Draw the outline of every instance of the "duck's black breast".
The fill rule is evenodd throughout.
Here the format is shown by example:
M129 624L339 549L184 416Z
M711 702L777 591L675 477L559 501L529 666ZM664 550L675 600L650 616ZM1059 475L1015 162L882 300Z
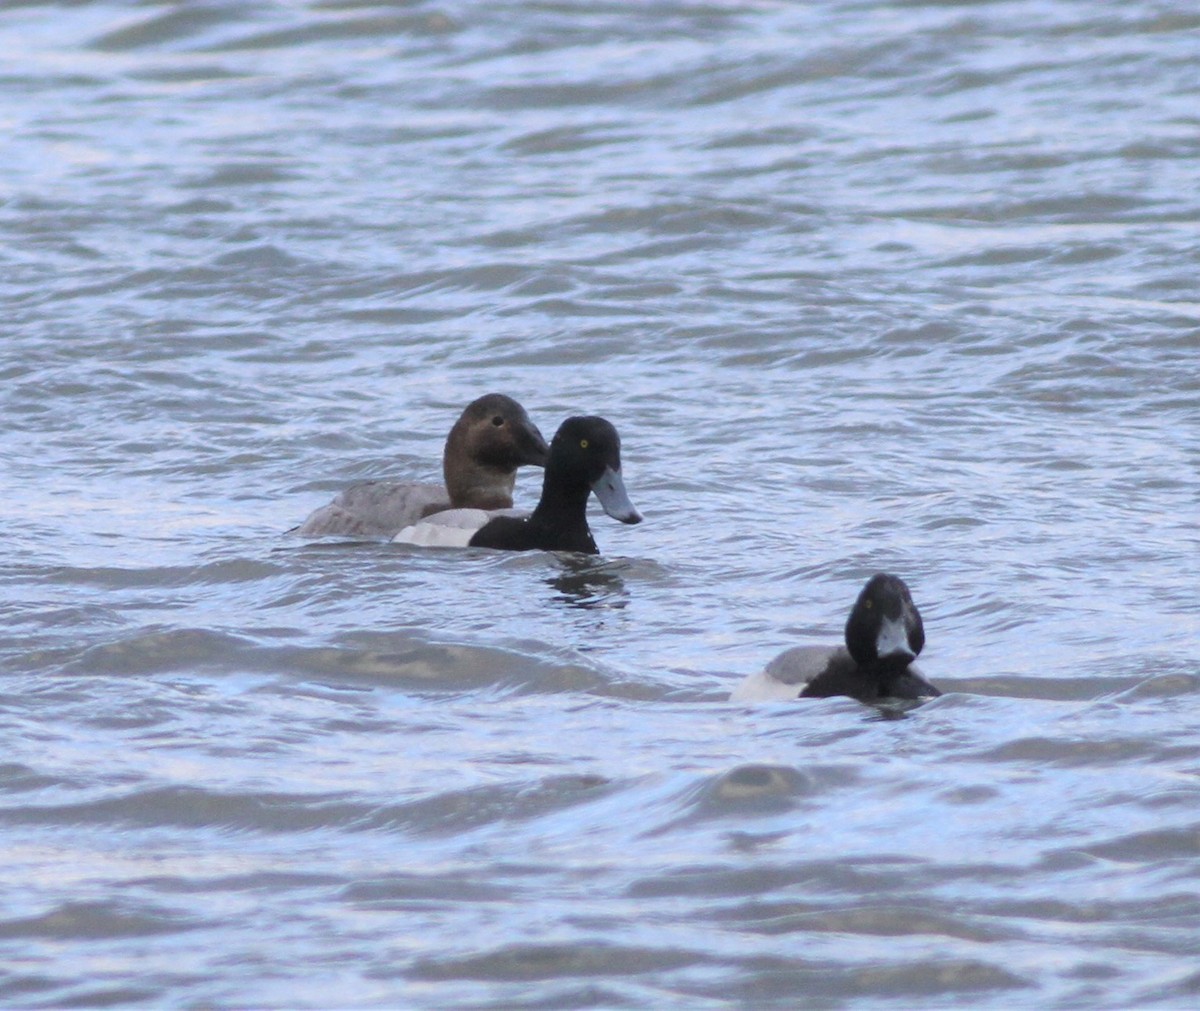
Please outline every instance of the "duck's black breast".
M800 697L819 698L846 696L865 702L875 701L879 696L878 680L868 675L843 647L829 652L825 666L813 675L800 693Z
M886 699L916 700L935 697L941 694L921 673L915 666L909 665L890 669L882 665L864 665L857 662L843 649L831 655L824 670L811 679L801 693L801 697L825 697L848 696L866 704Z
M566 551L597 555L598 550L585 521L581 530L576 526L558 526L544 522L536 516L522 518L506 517L494 517L474 534L469 542L469 546L521 551L528 550Z
M942 694L915 666L910 665L902 671L886 681L882 687L881 697L914 700L937 697Z

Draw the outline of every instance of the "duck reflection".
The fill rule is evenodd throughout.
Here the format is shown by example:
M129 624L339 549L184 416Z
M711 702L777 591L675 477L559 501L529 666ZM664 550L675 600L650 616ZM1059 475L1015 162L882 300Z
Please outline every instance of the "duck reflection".
M564 603L570 607L589 609L604 608L617 609L624 608L628 601L628 591L620 571L624 567L623 563L582 555L562 555L557 559L561 568L558 574L545 580L555 592L554 601Z

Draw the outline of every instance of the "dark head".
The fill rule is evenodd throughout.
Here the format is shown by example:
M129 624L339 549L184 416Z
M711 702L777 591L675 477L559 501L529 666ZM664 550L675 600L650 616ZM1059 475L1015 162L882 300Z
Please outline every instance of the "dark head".
M845 630L846 645L853 659L860 665L880 664L903 668L913 661L923 648L925 640L922 619L903 580L893 575L880 573L870 579L860 594L848 618Z
M451 431L447 440L443 460L444 480L453 505L483 508L510 507L516 469L523 465L545 466L548 454L546 442L521 405L506 395L493 393L480 397L467 406Z
M545 487L581 485L595 493L606 513L624 523L636 524L643 518L630 501L621 476L620 439L615 427L604 418L593 416L575 416L564 421L553 438L546 468Z

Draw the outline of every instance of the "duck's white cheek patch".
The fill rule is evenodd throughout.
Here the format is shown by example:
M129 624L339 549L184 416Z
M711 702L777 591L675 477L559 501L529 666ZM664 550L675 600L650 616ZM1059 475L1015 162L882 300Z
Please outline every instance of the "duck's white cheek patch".
M881 658L900 653L912 655L913 651L909 645L907 629L903 617L896 619L884 619L877 637L877 655Z

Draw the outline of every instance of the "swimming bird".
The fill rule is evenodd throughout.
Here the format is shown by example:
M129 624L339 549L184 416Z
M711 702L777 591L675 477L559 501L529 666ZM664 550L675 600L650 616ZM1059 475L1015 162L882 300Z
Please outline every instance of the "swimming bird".
M913 700L941 695L913 664L926 642L922 619L905 582L897 576L879 572L868 581L853 606L845 626L845 646L800 646L784 651L762 671L747 678L731 692L730 702L778 700L808 697L848 696L866 704L891 699Z
M551 440L540 501L531 514L495 513L482 510L451 510L431 516L397 533L394 541L429 546L486 547L517 551L532 550L566 551L597 555L598 551L587 522L586 509L589 496L593 491L607 514L626 524L638 524L643 518L628 497L621 474L620 439L615 427L603 417L579 416L566 419Z
M522 465L544 466L548 451L547 443L520 403L505 395L492 392L473 401L464 410L447 437L443 455L444 486L431 483L370 481L353 485L338 494L331 503L314 511L303 523L287 532L304 537L341 536L392 537L401 529L432 514L456 508L498 509L511 508L516 469Z

